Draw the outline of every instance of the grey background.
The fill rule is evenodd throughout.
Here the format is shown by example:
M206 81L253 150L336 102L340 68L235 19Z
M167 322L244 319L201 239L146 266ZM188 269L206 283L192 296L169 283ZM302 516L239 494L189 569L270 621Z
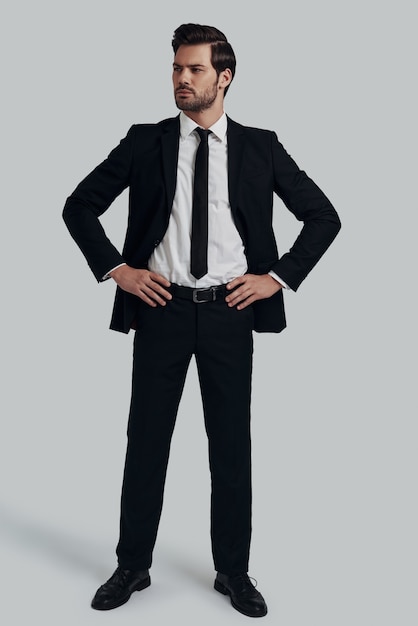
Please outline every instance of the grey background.
M238 57L237 75L225 102L228 114L241 123L273 129L294 158L326 192L342 217L343 231L297 293L286 293L288 329L280 335L256 335L253 405L254 525L251 572L270 605L265 623L292 625L416 624L417 543L416 468L416 171L416 35L411 2L310 0L241 4L216 0L199 9L196 2L39 1L3 2L1 24L2 81L1 150L1 264L2 272L1 347L2 369L0 467L1 616L12 626L32 621L47 624L161 624L172 618L185 624L242 623L246 621L214 590L209 538L209 475L201 409L194 366L190 371L174 437L163 514L152 573L153 586L116 611L101 615L88 607L93 592L113 572L129 393L132 337L108 331L114 288L110 282L98 286L60 219L65 199L82 177L107 155L134 122L151 122L176 114L171 87L171 35L180 22L213 23L226 33ZM102 221L114 242L121 244L125 227L127 195L123 193ZM277 201L276 225L282 253L292 243L299 226Z

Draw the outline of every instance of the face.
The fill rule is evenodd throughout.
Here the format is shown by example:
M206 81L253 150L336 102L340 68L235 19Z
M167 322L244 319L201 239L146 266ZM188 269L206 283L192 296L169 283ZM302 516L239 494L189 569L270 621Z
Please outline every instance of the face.
M198 45L184 45L180 46L175 56L173 66L173 81L175 101L178 108L184 111L201 112L210 108L219 100L223 101L223 93L222 84L225 78L221 72L219 78L211 62L211 44L200 44Z

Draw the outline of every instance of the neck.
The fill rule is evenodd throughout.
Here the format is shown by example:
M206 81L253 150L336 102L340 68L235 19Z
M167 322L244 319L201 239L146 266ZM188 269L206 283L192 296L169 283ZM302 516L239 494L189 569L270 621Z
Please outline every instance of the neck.
M223 114L223 108L210 109L200 112L196 112L184 111L184 114L191 119L198 125L205 129L209 128L218 121Z

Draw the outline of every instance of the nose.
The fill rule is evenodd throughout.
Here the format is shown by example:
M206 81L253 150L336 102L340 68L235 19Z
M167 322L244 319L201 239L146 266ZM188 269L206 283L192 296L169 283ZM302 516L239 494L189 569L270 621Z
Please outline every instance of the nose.
M177 79L179 84L182 85L189 85L190 83L190 72L187 68L183 68L177 75Z

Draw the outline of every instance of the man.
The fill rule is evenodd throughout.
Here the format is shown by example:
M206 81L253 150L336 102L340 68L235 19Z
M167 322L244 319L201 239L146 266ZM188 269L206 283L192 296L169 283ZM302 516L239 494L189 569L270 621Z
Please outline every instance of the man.
M118 567L110 579L99 588L91 604L96 610L112 609L126 602L134 591L150 586L149 570L163 501L163 491L171 437L188 365L193 354L197 363L208 439L212 487L211 512L211 538L216 575L215 589L231 598L232 606L249 617L266 615L267 605L248 577L251 517L250 402L252 359L252 331L279 332L285 327L282 287L296 290L336 236L341 224L327 197L290 158L273 132L243 127L225 116L222 102L235 73L235 56L223 33L212 27L185 23L174 32L173 92L180 116L150 125L134 125L105 161L89 174L68 198L64 211L65 222L99 281L111 277L118 284L111 328L126 333L135 328L132 393L128 430L128 443L121 501L120 539L117 547ZM305 224L290 251L279 258L272 228L273 191L280 196L287 208ZM128 227L122 255L108 240L98 218L127 186L130 190Z

